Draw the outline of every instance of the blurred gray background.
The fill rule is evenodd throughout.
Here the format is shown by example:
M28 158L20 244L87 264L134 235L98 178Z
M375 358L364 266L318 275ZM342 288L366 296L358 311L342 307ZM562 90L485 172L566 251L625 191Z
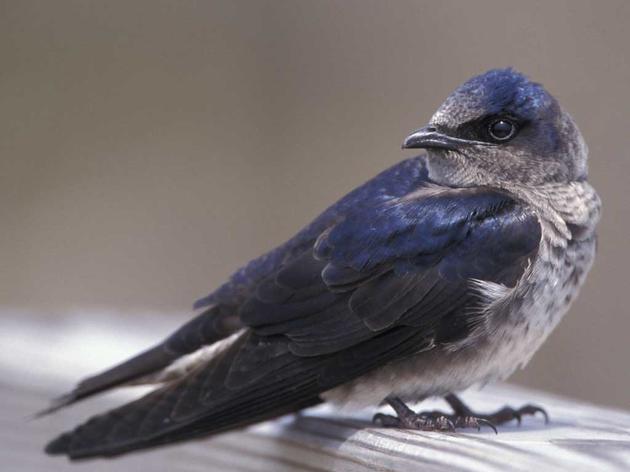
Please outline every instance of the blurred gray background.
M629 1L622 1L319 1L5 1L0 1L0 307L45 313L52 325L66 311L105 309L119 313L121 321L139 312L182 313L246 261L286 239L335 199L381 170L410 155L399 148L405 133L424 124L446 95L462 81L489 68L512 65L544 84L574 116L591 147L591 180L604 198L599 255L590 277L575 306L516 382L589 400L630 408L630 315L627 303L630 217L626 187L630 169L627 147L630 120Z

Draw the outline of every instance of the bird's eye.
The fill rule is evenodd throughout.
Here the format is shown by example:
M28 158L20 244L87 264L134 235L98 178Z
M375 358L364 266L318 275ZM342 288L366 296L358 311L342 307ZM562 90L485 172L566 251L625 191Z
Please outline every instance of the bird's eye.
M499 142L504 142L512 138L516 133L516 127L514 123L506 119L500 119L492 121L489 125L488 130L489 135L495 140Z

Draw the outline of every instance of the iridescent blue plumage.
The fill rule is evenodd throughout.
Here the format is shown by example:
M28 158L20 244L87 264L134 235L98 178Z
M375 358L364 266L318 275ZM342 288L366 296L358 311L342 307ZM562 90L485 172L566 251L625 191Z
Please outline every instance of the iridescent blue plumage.
M514 113L526 119L532 120L538 117L541 110L547 109L554 100L540 84L530 81L527 77L511 68L495 69L473 78L457 88L448 101L460 101L462 98L471 102L470 107L482 110L487 114L497 114L506 110Z

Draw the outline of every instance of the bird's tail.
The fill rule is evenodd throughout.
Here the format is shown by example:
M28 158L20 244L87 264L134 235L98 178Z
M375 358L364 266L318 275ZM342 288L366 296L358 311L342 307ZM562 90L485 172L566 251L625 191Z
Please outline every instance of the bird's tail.
M165 368L179 358L196 350L206 345L210 345L232 334L242 327L232 308L218 305L209 308L187 323L158 345L153 347L126 361L103 372L83 380L70 392L53 400L49 407L37 413L35 417L40 417L58 410L73 403L109 389L136 381Z

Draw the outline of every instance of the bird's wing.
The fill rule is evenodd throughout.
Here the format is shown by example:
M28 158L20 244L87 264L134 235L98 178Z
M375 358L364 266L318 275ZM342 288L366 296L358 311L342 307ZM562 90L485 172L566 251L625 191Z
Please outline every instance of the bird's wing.
M159 344L118 365L83 380L70 392L54 400L50 407L37 414L44 415L100 392L144 377L165 368L180 357L224 338L242 328L238 314L238 306L254 292L259 283L299 257L313 246L314 242L321 232L350 211L359 208L378 204L384 200L399 197L427 182L428 175L424 156L419 156L399 162L349 193L334 204L287 242L257 258L235 272L226 283L210 294L195 303L195 308L206 308L203 312L180 328Z
M373 369L439 344L467 337L481 311L473 309L479 297L469 282L472 278L513 286L524 272L529 259L535 256L542 235L535 212L500 192L485 188L451 189L429 187L376 205L359 207L321 233L314 247L285 263L257 283L256 288L240 306L240 321L249 327L229 347L187 377L120 408L97 417L50 443L46 451L80 457L117 454L197 436L212 434L284 414L317 403L321 393L353 379Z
M320 355L338 351L371 338L386 329L401 325L420 328L428 338L440 343L465 337L476 320L470 315L472 304L479 302L478 292L471 287L470 280L477 279L513 287L522 274L528 261L537 251L541 235L537 215L501 192L484 188L460 189L426 187L413 193L374 207L363 207L320 234L312 253L308 251L260 283L255 294L244 303L240 312L241 321L263 335L281 334L289 339L292 352L301 356Z

